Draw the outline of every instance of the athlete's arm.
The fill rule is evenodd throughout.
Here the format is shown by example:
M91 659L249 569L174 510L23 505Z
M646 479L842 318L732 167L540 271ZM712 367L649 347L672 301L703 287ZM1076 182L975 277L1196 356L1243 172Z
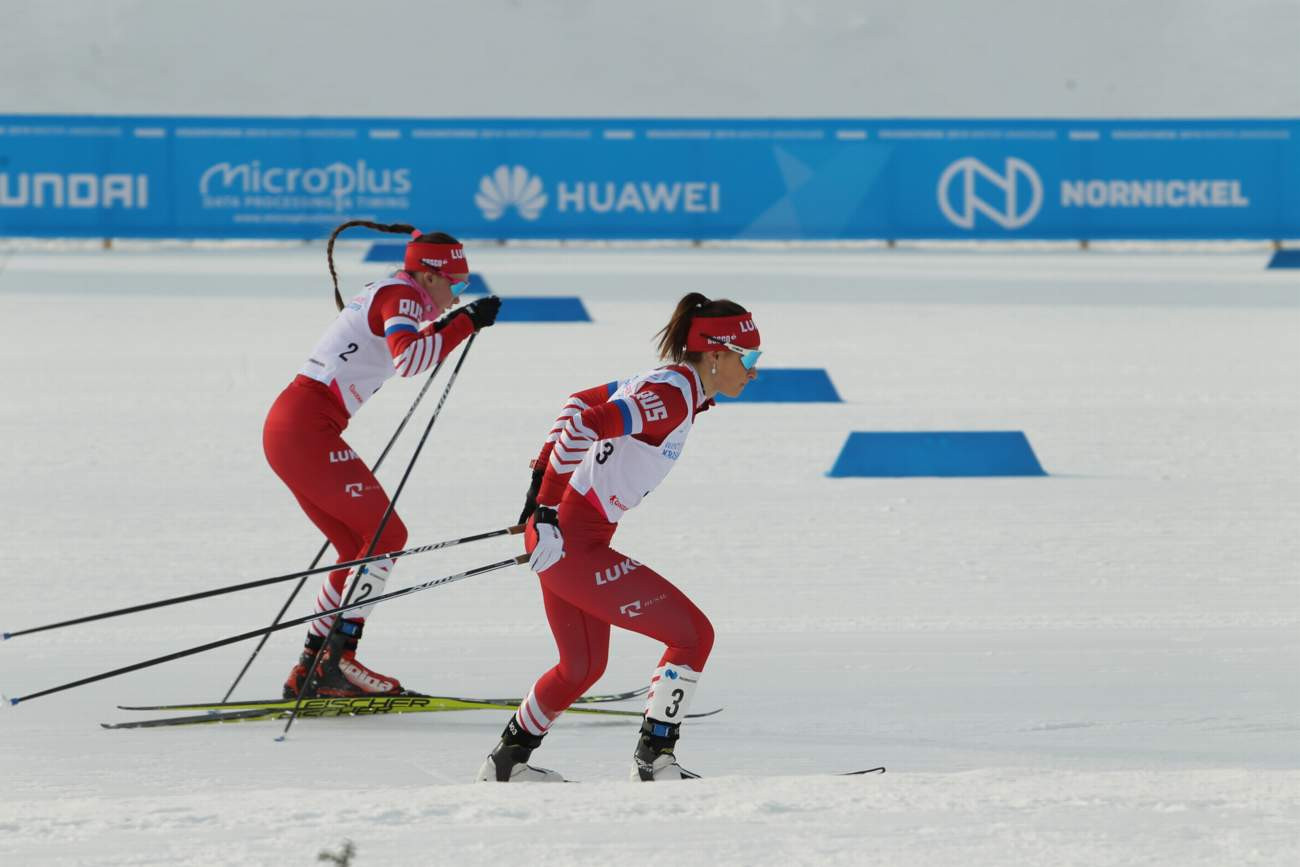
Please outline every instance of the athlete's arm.
M612 399L562 416L548 441L549 457L537 496L537 503L549 506L557 506L571 475L596 441L631 436L656 445L684 421L689 409L679 389L667 383L647 383L632 396Z
M418 326L423 313L419 294L415 290L403 285L390 285L380 290L372 303L369 320L372 333L385 338L397 373L404 377L414 376L425 371L444 358L475 329L469 316L455 315L430 323L422 329Z

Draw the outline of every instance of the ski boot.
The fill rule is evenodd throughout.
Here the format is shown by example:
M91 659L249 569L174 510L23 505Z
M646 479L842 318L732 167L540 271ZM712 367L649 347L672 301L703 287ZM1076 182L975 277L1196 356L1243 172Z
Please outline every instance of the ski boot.
M660 722L647 717L643 722L634 755L634 760L630 780L644 782L692 779L699 779L699 775L685 769L678 764L674 752L675 744L679 737L680 725Z
M544 735L531 735L520 726L513 716L502 734L500 742L487 757L477 773L476 781L515 782L564 782L562 775L555 771L526 764L532 751L540 746Z
M321 657L313 677L307 679L306 672L323 640L316 636L309 636L299 661L294 667L284 685L285 698L296 698L306 681L307 697L357 697L399 695L404 691L398 679L373 672L357 660L355 650L363 623L345 620L331 638Z
M301 653L298 662L294 665L283 686L283 697L287 700L296 699L302 691L308 670L314 660L320 641L316 636L310 636ZM311 638L317 638L317 645L313 648Z

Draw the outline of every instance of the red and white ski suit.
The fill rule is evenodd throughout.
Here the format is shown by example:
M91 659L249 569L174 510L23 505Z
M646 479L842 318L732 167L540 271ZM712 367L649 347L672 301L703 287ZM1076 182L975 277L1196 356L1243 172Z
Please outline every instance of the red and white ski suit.
M694 368L684 364L667 366L633 378L580 391L569 398L535 465L547 467L536 502L557 507L566 556L539 575L545 609L559 652L559 663L541 676L521 706L516 717L533 734L543 734L558 715L600 678L607 664L611 624L640 633L666 644L660 665L673 664L701 672L713 646L714 632L709 620L675 585L649 567L610 546L620 518L654 489L675 465L697 414L710 406ZM537 541L531 519L524 540L530 553Z
M399 271L388 279L372 283L348 303L317 344L307 362L272 405L264 424L263 443L267 461L295 496L302 509L334 546L340 563L365 556L390 500L362 459L341 437L352 415L392 376L412 377L428 370L474 331L469 316L457 316L421 327L422 320L434 318L439 312L427 294L407 273ZM317 612L341 606L348 569L330 572L315 603ZM382 559L367 566L367 581L353 593L353 602L380 594L393 562ZM373 549L375 554L404 548L408 531L394 512ZM312 621L311 631L326 636L334 618ZM364 620L370 608L348 611L347 620Z

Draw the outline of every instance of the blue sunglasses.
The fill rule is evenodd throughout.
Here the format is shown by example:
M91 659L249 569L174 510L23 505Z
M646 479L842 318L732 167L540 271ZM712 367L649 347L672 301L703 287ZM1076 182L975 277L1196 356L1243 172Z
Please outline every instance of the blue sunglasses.
M740 355L742 365L747 371L752 370L763 353L757 349L750 349L731 343L726 343L722 345L727 349Z
M459 296L468 292L470 285L470 281L466 280L465 281L455 282L450 284L449 289L453 296Z

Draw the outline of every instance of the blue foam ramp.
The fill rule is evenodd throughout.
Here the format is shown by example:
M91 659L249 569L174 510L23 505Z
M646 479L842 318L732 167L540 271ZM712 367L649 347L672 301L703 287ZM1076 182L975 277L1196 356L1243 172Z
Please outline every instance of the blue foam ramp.
M758 378L747 385L738 398L733 399L720 394L716 398L721 401L750 402L843 402L825 369L820 368L764 368L760 366Z
M828 476L834 477L944 477L1046 476L1023 431L943 431L938 432L851 432Z
M1275 252L1267 268L1300 268L1300 249L1280 249Z
M497 322L588 322L592 321L580 298L575 296L508 296L503 298Z
M371 262L400 263L404 261L406 242L378 242L373 244L362 261Z

